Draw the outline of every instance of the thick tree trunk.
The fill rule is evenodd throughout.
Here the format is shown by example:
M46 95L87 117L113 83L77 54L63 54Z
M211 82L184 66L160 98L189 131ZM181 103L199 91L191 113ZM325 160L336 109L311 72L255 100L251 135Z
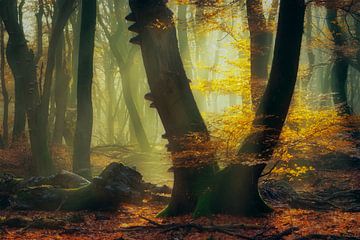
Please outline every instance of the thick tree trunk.
M151 106L156 108L158 112L166 132L163 136L169 140L168 148L173 157L174 184L170 205L159 215L163 216L176 215L192 212L195 208L199 197L203 194L207 186L206 182L214 176L215 166L212 152L202 148L209 139L208 131L201 116L196 104L181 60L172 13L163 2L151 1L130 1L130 5L132 12L126 19L137 22L128 29L140 34L129 41L140 45L151 93L146 94L145 98L152 101ZM156 22L162 23L164 27L154 27ZM195 152L200 152L201 157L194 156Z
M79 66L78 72L77 95L77 119L74 143L73 164L73 171L87 178L91 178L90 151L91 138L92 132L93 118L92 95L93 64L94 46L96 22L96 0L88 0L82 2L81 28L80 33Z
M256 215L268 212L270 209L263 201L258 191L258 181L266 164L271 158L279 139L290 105L295 86L299 63L305 11L305 5L304 0L281 0L279 19L277 34L275 45L274 56L269 82L256 114L256 118L253 123L254 127L261 130L249 135L245 140L238 153L240 160L247 161L255 161L251 164L247 163L230 165L220 172L218 178L218 183L215 188L215 193L212 199L202 202L211 202L210 206L206 206L200 205L196 215L214 212L233 214L252 215Z

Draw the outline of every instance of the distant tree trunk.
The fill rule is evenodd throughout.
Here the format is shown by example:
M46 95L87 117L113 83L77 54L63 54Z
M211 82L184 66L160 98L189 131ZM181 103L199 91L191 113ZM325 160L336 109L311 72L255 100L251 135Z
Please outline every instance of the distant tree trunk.
M55 115L55 124L53 134L53 138L52 140L53 144L60 145L62 144L62 139L64 134L65 122L65 116L67 105L69 89L69 85L70 77L67 68L66 64L65 49L65 45L64 34L62 34L60 38L59 43L56 50L55 71L55 102L56 106Z
M25 137L26 114L26 104L25 91L24 80L21 74L16 77L14 77L15 83L15 105L14 118L12 138L13 142L17 141L21 138ZM17 6L16 8L12 14L15 14L15 16L17 22L19 18L19 27L21 32L23 32L22 23L22 5L26 2L22 0L22 4L20 4L19 9L19 13L18 15ZM7 56L9 59L9 54L7 49Z
M301 46L305 11L305 5L304 0L281 0L278 27L275 45L274 56L270 77L267 87L256 114L253 124L255 128L263 129L252 133L246 138L239 151L239 159L249 160L249 153L251 158L256 161L255 165L250 166L245 164L234 164L227 167L219 173L219 181L217 185L212 203L213 212L232 214L255 215L261 214L270 211L269 207L264 203L259 194L258 189L258 181L265 166L266 162L270 160L278 143L281 132L288 113L295 86L298 70Z
M326 17L328 27L332 35L335 46L334 55L335 60L333 66L331 70L331 87L333 94L333 101L337 110L340 115L348 115L352 114L352 110L348 102L347 95L347 84L349 64L349 60L347 56L346 57L343 49L346 44L345 36L338 21L338 15L337 10L330 7L327 8L327 19Z
M3 20L6 29L9 35L9 39L7 47L7 55L8 63L16 80L22 83L23 90L22 93L26 100L26 105L29 129L30 140L35 174L40 175L46 175L54 173L54 168L47 143L47 130L42 123L41 118L44 117L39 114L38 109L40 102L40 96L36 73L36 65L33 52L28 48L24 33L21 28L17 20L16 1L6 0L2 0L2 7L0 10L0 15Z
M43 24L42 20L44 13L44 5L43 0L38 0L38 12L34 15L36 16L37 32L37 50L35 58L35 62L38 63L43 53Z
M3 113L2 134L2 139L4 146L7 146L8 144L9 135L8 130L8 121L9 103L10 101L8 92L6 84L5 73L5 43L4 38L5 38L4 34L5 30L2 22L0 18L0 73L1 87L3 99Z
M82 2L81 25L80 33L78 78L77 89L77 119L74 143L73 164L73 171L85 177L90 178L91 176L90 153L91 138L92 132L93 118L92 95L93 64L94 46L96 22L96 0L87 0Z
M314 69L315 59L315 55L312 48L311 43L311 42L313 38L312 34L313 30L312 24L312 9L310 5L307 7L306 16L306 39L307 51L309 68L310 76L308 80L305 85L305 90L309 89L308 88L309 81L311 80Z
M69 102L70 107L74 108L76 107L77 79L78 75L79 49L80 29L81 21L81 2L83 1L79 1L78 11L74 14L70 20L73 31L73 42L72 47L73 45L72 54L72 78L70 91Z
M268 53L271 47L270 32L267 26L267 24L263 10L263 5L262 0L246 0L247 11L248 23L250 34L251 58L251 81L250 79L253 108L256 109L266 85L266 80L268 76L268 62L269 58Z
M99 22L102 27L109 42L110 48L114 56L119 69L119 72L121 76L122 89L125 104L129 113L130 119L130 131L134 130L134 134L138 143L140 147L143 151L150 151L150 145L138 111L136 106L132 92L131 83L135 81L132 80L133 77L131 73L131 70L135 55L135 49L131 50L128 54L126 61L124 59L118 47L118 42L116 41L116 37L111 35L111 34L103 22L101 17L99 17Z
M104 50L104 60L103 58L104 66L105 85L106 93L108 98L106 106L106 129L107 127L106 135L107 143L109 144L113 144L115 140L114 133L115 118L114 113L114 105L116 101L115 90L114 70L115 70L110 50L107 48L105 49Z
M192 63L190 49L189 45L188 32L187 12L188 6L185 4L180 4L178 7L178 28L179 44L179 48L184 64L185 69L188 76L192 77L192 67L193 69Z
M132 12L126 19L137 22L128 29L140 34L129 41L140 45L151 93L146 94L145 99L152 101L151 106L156 108L158 112L166 132L163 136L169 142L168 149L172 154L173 158L174 184L170 204L160 215L164 216L177 215L191 212L195 209L198 199L206 190L206 182L214 176L215 167L213 153L204 151L203 146L209 139L209 134L195 102L181 59L178 47L178 42L176 36L176 31L172 17L172 13L166 6L164 2L160 3L156 1L144 4L140 1L130 1L130 5ZM165 28L157 28L151 27L157 20L164 24ZM194 156L193 151L198 152L206 152L198 156Z

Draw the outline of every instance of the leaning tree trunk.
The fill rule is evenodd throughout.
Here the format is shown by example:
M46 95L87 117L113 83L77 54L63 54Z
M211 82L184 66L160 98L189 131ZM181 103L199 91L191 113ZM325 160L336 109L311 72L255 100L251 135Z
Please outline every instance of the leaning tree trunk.
M88 0L82 2L81 25L80 36L79 61L77 91L77 118L74 142L73 163L73 171L85 177L90 178L91 176L90 153L90 148L92 131L93 119L92 94L93 64L94 46L96 22L96 0Z
M207 186L206 181L213 178L215 167L213 160L213 153L201 148L209 139L209 134L195 102L180 56L172 12L166 6L164 2L138 0L129 2L132 12L126 20L137 22L128 29L140 34L129 41L141 46L143 60L151 92L144 97L152 102L151 106L156 107L166 132L163 136L169 140L168 149L172 154L173 159L174 183L170 204L159 216L177 215L192 212L196 206L198 198L203 194ZM198 152L201 157L194 156Z
M246 163L236 163L227 167L219 173L217 186L216 184L214 194L209 196L210 200L203 200L208 206L199 205L196 215L214 213L240 214L243 215L256 215L268 212L270 209L264 202L259 194L258 187L258 181L265 166L267 161L270 160L277 144L289 109L295 86L299 63L305 11L305 5L304 0L281 0L278 27L275 45L274 56L269 82L256 114L256 118L253 123L254 128L260 129L247 137L241 147L238 154L239 159ZM256 161L251 165L245 161Z

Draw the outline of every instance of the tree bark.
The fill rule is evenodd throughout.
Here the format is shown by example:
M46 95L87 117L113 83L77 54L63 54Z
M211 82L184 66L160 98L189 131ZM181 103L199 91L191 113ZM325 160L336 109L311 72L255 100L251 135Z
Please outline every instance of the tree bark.
M88 0L82 2L81 25L80 38L78 78L77 89L77 119L74 143L73 164L73 171L87 178L91 178L90 150L92 130L93 120L92 93L93 65L94 46L96 22L96 0Z

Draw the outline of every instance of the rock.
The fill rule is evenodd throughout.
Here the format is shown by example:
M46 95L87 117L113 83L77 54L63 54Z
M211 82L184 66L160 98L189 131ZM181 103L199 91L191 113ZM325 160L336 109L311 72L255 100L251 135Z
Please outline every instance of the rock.
M141 174L131 168L127 167L120 163L110 163L97 178L96 176L91 183L79 176L68 172L64 172L48 178L30 178L19 185L23 186L9 197L10 206L14 209L29 210L67 210L71 211L82 210L109 210L116 209L121 202L133 202L137 200L141 200L143 195L143 183ZM73 186L79 186L76 188L69 188ZM53 184L51 185L43 185L45 184Z

